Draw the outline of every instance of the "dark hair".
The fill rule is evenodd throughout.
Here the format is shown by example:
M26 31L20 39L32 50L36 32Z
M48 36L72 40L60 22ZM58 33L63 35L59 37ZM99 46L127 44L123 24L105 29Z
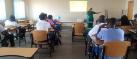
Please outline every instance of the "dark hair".
M134 18L137 18L137 14L136 15L135 13Z
M125 15L124 14L121 18L121 25L125 25L123 26L127 25L131 25L129 21L127 16Z
M47 14L43 13L42 12L39 16L40 20L45 20L46 17L47 19Z
M15 16L13 15L10 16L10 21L16 21Z
M88 9L91 10L92 10L92 8Z
M53 16L52 15L48 15L48 19L53 19Z
M104 15L100 15L98 20L95 22L101 23L105 23L106 21L105 16Z
M109 18L111 19L107 19L109 20L107 21L109 25L113 26L116 25L116 18Z

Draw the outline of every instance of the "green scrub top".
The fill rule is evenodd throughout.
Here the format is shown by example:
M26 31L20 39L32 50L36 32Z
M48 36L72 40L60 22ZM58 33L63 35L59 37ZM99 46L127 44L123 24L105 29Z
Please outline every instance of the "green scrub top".
M88 11L87 14L87 19L88 23L87 21L88 27L88 28L92 28L93 26L94 16L93 15L97 13L93 11Z

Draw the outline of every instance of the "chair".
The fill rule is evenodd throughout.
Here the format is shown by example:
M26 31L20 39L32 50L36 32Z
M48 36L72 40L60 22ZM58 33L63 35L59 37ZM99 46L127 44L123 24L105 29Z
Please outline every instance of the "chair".
M19 40L19 47L20 45L21 40L24 40L26 45L26 39L25 35L26 33L26 29L23 27L18 27L18 33L17 33Z
M74 37L77 36L84 36L84 32L85 28L84 23L75 23L72 31L72 43L74 41Z
M117 41L113 42L108 42L104 43L104 48L103 55L106 55L110 57L124 57L124 55L126 59L127 59L128 55L127 54L129 49L127 48L132 45L131 44L131 43L127 41L122 41L124 42L120 41ZM103 57L104 59L104 56Z
M34 45L36 46L39 45L39 46L42 45L40 46L44 45L48 45L50 50L50 55L51 57L51 53L54 49L53 45L51 45L53 44L49 42L48 36L48 32L46 31L45 31L36 30L32 31L32 37L31 48L33 44ZM42 47L41 46L41 48L42 48Z

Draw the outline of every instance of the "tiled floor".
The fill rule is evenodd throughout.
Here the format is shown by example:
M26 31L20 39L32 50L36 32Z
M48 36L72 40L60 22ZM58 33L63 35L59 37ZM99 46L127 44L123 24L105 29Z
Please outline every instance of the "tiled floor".
M57 46L55 47L55 51L52 56L53 57L49 57L48 52L48 50L46 49L39 49L39 50L35 56L35 59L88 59L88 57L84 55L84 41L81 39L77 39L77 41L76 42L72 42L71 37L72 37L71 34L71 30L72 32L71 28L64 28L62 31L62 37L61 42L62 40L62 45L61 46ZM137 59L137 51L132 51L134 50L130 51L129 56L129 58L127 59ZM27 36L27 43L26 46L23 40L21 46L22 47L30 47L30 40L28 32L26 38ZM16 57L4 57L0 58L1 59L24 59L26 58ZM18 41L17 40L16 44L17 42L16 47L18 47Z
M87 56L84 55L84 41L82 39L72 43L71 36L72 38L71 33L71 28L66 28L62 30L62 37L61 42L62 40L62 45L58 46L55 47L55 51L52 56L53 57L49 57L48 52L48 50L46 49L39 49L39 50L35 56L35 59L88 59ZM25 45L24 41L22 41L21 46L22 47L30 47L30 40L28 32L26 38L27 36L27 44ZM1 59L23 59L25 58L17 57L4 57L0 58ZM17 40L16 43L16 47L19 47L18 42Z

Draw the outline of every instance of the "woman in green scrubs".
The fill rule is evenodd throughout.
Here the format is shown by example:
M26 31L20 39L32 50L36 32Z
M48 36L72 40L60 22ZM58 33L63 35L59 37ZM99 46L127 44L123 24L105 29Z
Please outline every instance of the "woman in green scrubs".
M96 12L92 11L92 8L90 8L88 12L87 10L87 22L88 28L92 28L93 27L94 15L95 14L97 14L101 12Z

